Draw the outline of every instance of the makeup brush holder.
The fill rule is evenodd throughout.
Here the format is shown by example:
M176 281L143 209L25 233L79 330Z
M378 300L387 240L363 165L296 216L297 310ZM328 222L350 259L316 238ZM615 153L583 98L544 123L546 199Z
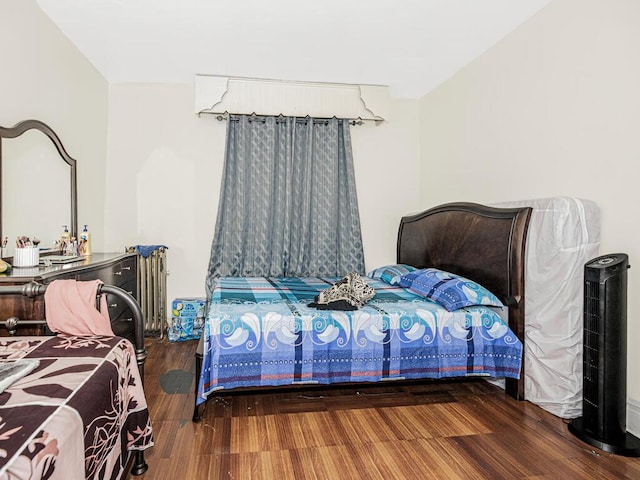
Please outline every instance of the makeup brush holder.
M36 246L27 246L20 248L16 248L14 252L13 263L13 267L33 267L38 266L39 262L39 248Z

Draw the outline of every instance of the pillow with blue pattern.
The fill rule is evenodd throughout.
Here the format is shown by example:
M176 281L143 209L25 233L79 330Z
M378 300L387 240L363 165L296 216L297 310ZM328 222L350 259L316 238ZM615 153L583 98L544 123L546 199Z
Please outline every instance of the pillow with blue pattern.
M401 276L410 272L417 270L415 267L404 264L394 264L377 268L371 271L366 275L370 278L380 280L391 285L397 285L398 282Z
M473 281L461 276L434 268L428 268L410 272L401 276L398 280L398 285L409 290L414 293L440 304L449 311L453 311L465 307L477 305L504 307L503 303L491 292L484 287Z

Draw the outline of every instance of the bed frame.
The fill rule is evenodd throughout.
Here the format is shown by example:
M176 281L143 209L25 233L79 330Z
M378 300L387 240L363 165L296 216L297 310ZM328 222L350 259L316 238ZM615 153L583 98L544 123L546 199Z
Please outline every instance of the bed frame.
M528 207L522 208L495 208L473 203L448 203L430 209L419 214L403 217L400 222L397 245L397 262L411 265L420 268L433 267L455 273L480 283L498 296L509 309L509 326L524 345L525 291L525 254L527 231L532 209ZM519 380L506 379L505 391L515 399L524 400L524 361ZM202 364L202 338L196 352L196 392ZM199 421L203 413L204 403L194 408L193 421ZM233 390L249 390L245 388Z
M525 254L528 225L532 210L530 207L518 208L495 208L473 203L450 203L435 207L419 214L403 217L400 223L397 247L397 262L421 268L432 267L458 274L481 284L497 295L509 309L509 326L524 345L525 291ZM524 361L519 380L506 379L506 393L519 400L524 400Z

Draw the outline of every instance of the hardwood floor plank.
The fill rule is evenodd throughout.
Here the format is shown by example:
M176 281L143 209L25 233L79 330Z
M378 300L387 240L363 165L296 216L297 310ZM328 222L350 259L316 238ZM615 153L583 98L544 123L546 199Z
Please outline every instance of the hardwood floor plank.
M480 479L489 478L484 476L484 472L476 467L468 458L460 454L450 447L449 439L443 438L432 438L430 439L418 439L414 441L405 443L412 457L422 471L420 476L414 477L415 480L420 479L446 479L459 480Z
M231 441L231 418L223 417L219 418L203 420L199 424L194 424L196 433L193 444L193 451L202 455L215 454L226 454L230 453Z
M296 479L289 451L280 451L255 452L229 455L229 461L228 478L233 479L272 480L277 479L281 480L288 479Z
M373 464L364 450L359 450L356 454L350 449L343 445L326 447L308 448L292 450L291 453L295 467L295 479L308 480L338 479L343 480L359 480L363 479L380 480L386 480Z
M332 412L333 416L346 434L346 438L348 442L353 444L383 442L388 441L396 441L400 439L393 432L386 428L385 420L376 409L369 408L367 409L345 410L339 410Z
M429 438L433 436L427 424L425 423L423 415L419 414L420 410L419 406L405 406L407 407L383 408L378 409L379 413L383 420L386 426L398 440L410 440L418 438Z
M460 402L453 403L419 405L417 413L432 437L445 437L463 435L469 435L481 433L486 433L490 431L486 426L484 421L475 414L473 408Z
M272 415L268 416L235 417L231 419L231 442L230 453L240 453L281 450L279 439L277 434L276 421L276 417Z
M154 435L154 439L160 438L163 439L175 439L176 437L179 426L179 421L161 421L157 422L153 422ZM154 446L147 455L148 458L169 458L171 457L175 442L169 441L158 442L156 441Z
M285 449L290 450L307 446L306 438L307 432L299 415L284 414L286 415L278 415L279 420L276 425L276 432L280 441L280 445Z
M348 438L347 434L343 428L335 419L335 414L331 412L306 412L296 415L289 414L285 416L285 420L292 426L299 425L301 441L295 444L293 448L308 447L322 447L339 445L343 445L348 442Z
M403 440L395 442L389 442L375 443L368 445L364 451L381 475L386 480L396 479L398 480L426 478L426 473L422 467L421 462L417 462L412 454L411 441Z
M500 434L485 434L481 435L458 436L445 439L452 450L457 452L461 456L465 456L466 460L473 464L475 468L482 472L482 478L503 479L522 478L534 475L539 475L549 471L540 468L536 460L520 454L521 450L504 451L501 447ZM515 442L514 447L519 445Z

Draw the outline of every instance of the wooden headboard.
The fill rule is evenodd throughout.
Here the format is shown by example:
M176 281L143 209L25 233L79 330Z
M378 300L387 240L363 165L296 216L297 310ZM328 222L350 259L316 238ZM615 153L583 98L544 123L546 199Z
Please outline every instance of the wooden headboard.
M532 208L495 208L473 203L450 203L435 207L415 215L403 217L399 226L397 249L397 262L421 268L432 267L458 274L481 284L497 295L509 308L509 326L524 344L525 253L528 224ZM507 379L506 388L508 394L518 399L524 399L524 361L519 380Z

